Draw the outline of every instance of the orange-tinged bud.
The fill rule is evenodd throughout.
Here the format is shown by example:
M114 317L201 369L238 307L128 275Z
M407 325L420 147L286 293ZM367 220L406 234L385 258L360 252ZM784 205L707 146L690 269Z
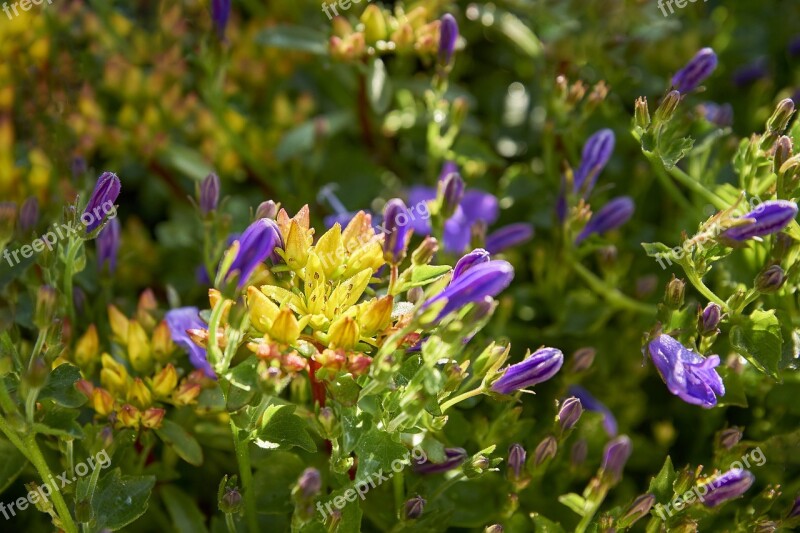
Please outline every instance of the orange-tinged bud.
M91 382L84 379L79 379L75 384L76 389L82 393L88 398L91 399L95 387Z
M324 368L336 370L340 370L346 362L347 358L342 350L325 349L320 353L315 354L311 357Z
M329 348L337 348L346 350L351 349L358 343L360 336L360 331L357 323L352 317L344 316L335 320L331 325L328 332L329 340Z
M155 429L160 427L167 411L162 408L156 408L152 407L143 412L141 419L141 423L145 428Z
M155 375L152 381L151 386L153 392L158 397L168 397L173 391L177 385L178 381L178 376L173 364L169 364L158 373Z
M284 307L278 314L270 330L269 334L270 338L282 343L289 344L295 343L299 337L301 329L297 320L293 312L288 307Z
M251 324L258 332L265 333L269 330L280 312L280 308L268 298L260 291L253 286L247 287L247 305Z
M152 396L150 391L144 382L139 378L135 378L132 384L128 389L127 400L138 407L144 409L151 405L152 401Z
M371 216L363 211L359 211L350 221L342 232L341 240L347 252L352 253L360 248L374 237L375 233L372 227Z
M307 365L307 360L295 352L283 355L281 359L281 365L282 369L288 372L298 372L306 369Z
M101 355L102 368L100 375L100 383L108 390L120 395L124 395L127 390L127 386L129 378L126 368L115 360L108 354Z
M109 321L114 336L116 340L123 344L127 344L129 321L114 305L109 305L108 308Z
M156 299L151 289L147 289L141 293L137 308L136 317L139 322L146 330L150 330L154 327L156 322L152 312L157 310L158 306Z
M201 391L201 385L198 383L187 381L183 381L173 393L173 403L178 406L184 406L195 402Z
M166 321L162 320L154 329L153 331L151 344L154 358L160 363L164 363L170 360L172 355L176 348L172 340L170 331Z
M367 372L372 361L371 357L361 354L351 356L348 362L348 370L353 374L357 376L364 374Z
M118 413L118 421L125 427L138 428L141 418L141 413L137 408L128 404L124 404Z
M359 324L361 327L361 334L365 337L370 337L384 330L391 322L391 318L393 306L393 296L385 296L380 298L374 299L366 303L361 307L362 311L358 318Z
M135 320L129 320L127 349L128 351L128 359L135 370L141 373L148 373L152 368L153 361L148 337L144 329L139 322Z
M113 412L114 406L114 400L111 394L106 390L97 386L91 393L92 406L95 411L102 416L106 416Z
M290 269L294 270L298 270L305 267L308 257L309 245L308 234L308 230L304 230L297 221L293 219L290 223L288 233L285 237L285 247L282 253L283 257Z
M406 53L412 51L414 46L414 30L411 24L405 23L399 26L391 35L391 41L395 42L396 49L398 53Z
M93 323L76 343L75 352L75 361L79 367L84 368L90 367L93 363L97 361L99 353L99 340L96 327Z

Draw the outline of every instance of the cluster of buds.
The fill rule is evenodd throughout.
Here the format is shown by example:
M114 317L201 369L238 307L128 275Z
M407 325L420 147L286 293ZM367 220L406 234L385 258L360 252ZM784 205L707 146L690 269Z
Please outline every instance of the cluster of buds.
M604 80L601 80L589 89L581 79L570 84L567 77L563 75L558 75L555 80L555 100L559 108L565 112L572 112L580 107L589 114L593 111L607 98L609 89Z
M411 8L407 13L400 5L393 12L370 3L363 12L355 28L345 16L333 16L332 35L329 41L330 55L335 59L343 61L356 61L366 57L389 53L408 54L415 54L422 58L433 58L440 50L440 41L452 42L449 49L451 56L457 35L449 39L451 25L444 20L431 20L430 8L420 5ZM335 10L336 6L323 4L323 10L330 9Z

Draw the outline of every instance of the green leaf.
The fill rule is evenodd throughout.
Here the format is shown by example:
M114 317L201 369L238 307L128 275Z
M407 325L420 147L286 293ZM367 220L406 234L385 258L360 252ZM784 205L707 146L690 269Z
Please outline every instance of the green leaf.
M162 158L164 164L175 169L193 179L199 181L203 179L214 170L208 165L205 159L199 152L187 147L175 144L171 144L169 150L163 151Z
M80 370L75 366L68 364L62 364L55 368L49 377L47 384L41 389L38 400L50 399L60 406L71 408L76 408L81 406L87 401L87 397L76 388L75 384L81 377Z
M20 451L9 441L4 439L0 441L0 494L4 492L14 481L19 475L25 467L28 461Z
M391 465L392 461L406 457L409 453L405 446L393 440L388 433L376 429L372 429L362 436L356 446L355 451L358 461L358 465L355 482L366 481L372 475L377 473L382 469L387 477L392 473Z
M258 357L252 356L247 359L238 365L225 375L226 379L221 382L221 387L226 389L227 402L226 407L229 412L234 412L252 403L258 390L258 378L257 373Z
M271 405L263 416L265 421L263 427L258 433L255 442L258 446L267 449L298 447L310 452L315 452L317 448L315 443L307 431L308 426L306 422L298 416L293 414L296 406L292 405Z
M117 467L99 480L98 484L91 502L94 513L96 530L104 529L117 530L131 523L146 512L151 491L155 483L155 476L122 476L119 468Z
M643 243L641 244L645 251L648 256L657 258L665 256L665 255L670 256L672 255L672 249L666 245L662 243L658 242L652 243Z
M564 533L564 530L561 525L537 513L532 513L531 517L534 523L536 533Z
M179 533L203 533L208 531L205 524L204 516L198 507L195 499L189 496L178 488L171 485L165 485L160 488L159 492L172 521L173 528Z
M748 407L748 403L746 395L744 382L742 376L738 373L724 366L716 368L722 377L725 388L725 395L719 398L718 406L729 406Z
M356 405L361 389L351 375L342 375L328 385L328 390L336 401L344 406L351 407Z
M62 437L68 437L74 439L83 439L83 431L76 421L79 412L76 410L63 408L52 404L51 406L44 409L40 419L33 426L33 432Z
M154 430L161 440L172 447L179 456L187 462L195 466L200 466L203 462L203 451L196 439L181 426L170 420L163 420L161 428Z
M353 122L352 112L346 111L338 111L311 119L286 132L280 141L275 153L278 160L282 162L310 151L314 146L317 140L331 137Z
M311 53L317 55L328 55L327 37L326 34L304 27L283 25L270 28L263 31L258 34L255 39L257 43L265 46L289 50L299 51Z
M781 359L783 341L779 322L774 310L765 311L756 309L749 317L745 316L738 319L738 323L731 328L730 339L732 347L762 372L779 381L778 366Z
M262 460L255 467L254 486L258 488L256 492L256 500L258 512L265 514L291 514L293 507L291 496L291 489L306 466L304 462L293 453L277 450L265 453Z
M661 146L659 154L666 169L668 170L672 168L690 152L695 141L690 137L685 137L685 138L673 140L667 147Z
M667 501L672 499L673 493L673 483L676 477L676 473L669 455L667 457L659 473L655 477L651 479L647 493L651 493L655 496L657 501Z
M585 499L576 493L569 493L558 497L559 502L571 509L580 516L584 516L587 508L587 503Z
M411 282L407 287L413 287L425 285L433 282L451 270L451 267L447 265L421 265L413 267Z

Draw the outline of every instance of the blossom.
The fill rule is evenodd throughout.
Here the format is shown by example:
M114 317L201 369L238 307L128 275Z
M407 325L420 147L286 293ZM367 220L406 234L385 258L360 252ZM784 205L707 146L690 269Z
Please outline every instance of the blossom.
M402 200L396 198L388 201L384 209L384 229L386 233L383 246L384 257L387 262L394 264L399 264L405 256L408 243L410 237L409 226L410 218L408 209Z
M597 178L608 162L613 152L615 144L615 136L612 130L608 129L602 129L591 136L584 145L580 165L575 173L574 180L574 191L577 192L585 188L584 197L588 196L594 187Z
M610 436L616 436L618 428L616 419L611 411L602 403L593 396L589 391L582 387L577 385L573 385L568 390L569 394L579 399L583 408L589 411L597 412L603 414L603 426L606 432Z
M486 250L478 248L460 258L454 267L451 280L451 283L465 273L471 268L477 265L485 263L490 260L490 254Z
M508 262L500 260L493 260L472 267L464 274L453 280L451 284L438 294L427 300L421 307L423 311L436 303L444 301L444 305L439 312L436 320L439 320L448 314L469 304L479 302L488 296L493 297L507 287L513 278L514 274L513 268Z
M682 93L690 92L699 86L716 68L718 61L717 57L713 49L707 47L702 49L680 70L672 77L672 86Z
M724 396L725 390L721 378L715 369L720 363L720 359L716 354L706 358L683 346L680 342L665 334L661 334L649 343L647 348L654 364L670 392L688 403L706 408L714 407L717 403L717 396Z
M281 235L276 222L270 219L263 218L255 221L247 228L238 239L239 245L239 250L230 267L229 272L238 271L239 275L238 287L245 285L249 277L255 268L266 260L281 243Z
M492 254L496 254L504 250L528 241L533 237L534 229L532 225L525 223L514 223L503 227L488 235L485 242L485 249Z
M120 224L117 218L112 218L97 236L97 255L98 269L102 269L103 265L107 264L110 272L114 272L116 268L118 251L120 247Z
M746 470L734 468L726 472L707 484L708 492L704 497L703 502L706 507L714 507L726 501L739 497L750 488L755 480L755 476L750 472Z
M617 228L623 225L630 219L633 214L635 207L633 200L627 196L621 196L613 199L606 204L596 213L592 217L574 241L577 245L593 233L602 234Z
M198 307L182 307L168 311L165 316L165 319L174 343L187 351L191 363L194 367L202 370L208 377L212 378L216 377L207 358L206 350L193 342L187 330L196 329L203 329L207 328L206 324L200 319Z
M510 394L516 391L548 380L556 374L563 364L563 354L560 350L553 348L541 348L521 362L507 367L500 378L492 384L491 389L495 392L502 394Z
M108 212L120 193L121 185L119 178L113 172L104 172L97 180L95 187L83 212L82 218L88 214L90 223L86 225L86 232L90 233L102 224L103 218L103 213L108 214Z
M439 59L444 64L448 66L451 62L459 32L457 22L451 14L447 13L440 18L440 24Z
M798 209L796 203L786 200L771 200L758 205L755 209L739 218L743 220L748 220L749 223L729 228L722 233L722 237L736 241L743 241L755 237L761 237L779 232L791 223L797 215Z
M721 307L717 304L711 301L702 312L699 319L699 329L701 333L707 335L716 332L721 319L722 314Z

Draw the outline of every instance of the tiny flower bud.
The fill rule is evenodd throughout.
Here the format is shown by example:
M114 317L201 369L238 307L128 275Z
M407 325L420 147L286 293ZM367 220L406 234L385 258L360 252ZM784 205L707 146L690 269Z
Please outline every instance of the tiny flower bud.
M451 172L444 177L439 183L439 195L441 203L441 210L442 216L446 219L451 217L459 206L463 198L465 185L463 180L458 172Z
M176 370L172 364L169 364L154 376L152 383L152 389L157 397L168 397L173 391L177 385L178 377Z
M534 465L539 466L549 459L555 457L558 447L556 439L552 436L548 436L537 445L534 454Z
M622 471L632 451L632 445L630 439L626 435L622 435L610 441L605 447L603 457L602 467L603 472L609 476L612 480L616 481L621 477Z
M722 312L720 307L718 304L711 302L705 308L700 315L698 323L698 332L703 335L709 335L717 332L721 317Z
M320 472L316 468L310 467L303 471L297 483L297 489L300 495L305 499L311 499L317 495L320 491L322 483Z
M526 459L526 452L523 446L518 443L514 443L509 448L508 456L509 478L513 480L518 480L522 474Z
M41 285L37 291L36 308L34 316L34 323L39 329L44 329L50 326L53 320L55 313L57 298L57 294L54 288L48 285Z
M648 514L657 500L653 494L645 494L636 498L623 515L618 521L617 525L621 528L627 528L631 526L641 518Z
M426 503L426 500L419 496L415 496L404 503L404 511L406 519L413 520L418 519L422 514Z
M387 23L381 8L374 4L370 4L363 12L360 19L364 26L364 32L366 43L372 45L387 38Z
M268 200L260 204L256 210L255 218L257 220L265 218L274 220L277 215L279 206L273 200Z
M782 136L777 141L773 158L773 172L778 175L782 166L791 158L793 146L791 138L786 136Z
M758 291L762 293L770 293L778 291L783 285L785 278L784 270L778 265L772 265L761 272L755 280L755 286Z
M679 279L674 276L667 286L665 296L665 304L673 310L677 310L683 307L685 291L685 282L681 279Z
M573 466L580 466L586 459L588 452L588 442L584 439L579 439L574 443L572 447L570 456L570 460Z
M230 514L235 514L239 512L242 500L242 496L237 486L226 489L222 497L218 503L219 508L223 513Z
M413 264L419 266L429 264L430 262L438 251L439 247L437 239L431 236L426 236L420 244L414 251L411 258Z
M715 69L718 63L718 59L713 49L707 47L702 49L680 70L672 77L672 86L679 91L683 93L690 92L699 86L704 80L710 76Z
M592 347L584 347L579 349L573 354L572 361L572 372L577 373L582 372L590 368L594 360L597 351Z
M565 433L574 427L577 423L583 411L581 402L578 398L570 397L564 401L556 418L562 433Z
M766 123L766 130L767 134L781 134L786 128L791 118L795 111L795 105L792 99L786 98L777 104L775 110Z
M727 450L732 449L735 445L739 443L743 435L741 429L737 427L730 427L720 432L719 437L719 442L722 447Z
M200 210L205 215L216 209L219 201L220 189L220 180L217 174L211 173L200 183L199 202Z
M156 429L160 428L166 413L166 409L151 407L146 410L142 413L141 422L142 426L149 429Z
M695 473L693 469L688 466L679 472L673 483L673 489L676 494L682 494L691 489L694 484L695 478Z
M676 90L673 90L666 95L656 110L654 120L656 124L669 121L673 116L681 100L681 93Z
M634 118L636 126L642 129L647 129L651 122L649 109L646 97L638 97L635 103Z

